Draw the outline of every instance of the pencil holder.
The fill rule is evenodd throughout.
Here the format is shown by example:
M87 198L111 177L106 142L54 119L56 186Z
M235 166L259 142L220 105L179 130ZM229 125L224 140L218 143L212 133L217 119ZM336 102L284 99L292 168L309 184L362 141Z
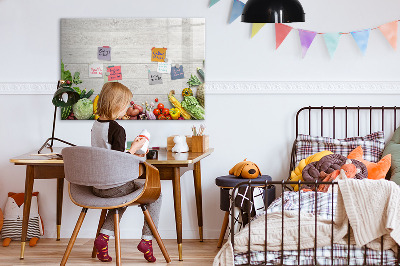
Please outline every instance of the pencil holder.
M192 147L192 152L204 152L208 150L209 148L209 135L204 135L200 136L192 136L192 143L191 141Z

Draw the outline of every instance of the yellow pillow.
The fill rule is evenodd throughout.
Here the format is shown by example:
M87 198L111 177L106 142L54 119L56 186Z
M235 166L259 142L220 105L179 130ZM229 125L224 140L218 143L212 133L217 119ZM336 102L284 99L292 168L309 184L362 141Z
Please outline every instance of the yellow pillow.
M297 167L291 172L290 181L299 181L299 180L303 181L302 175L302 171L306 165L307 165L312 162L318 161L323 157L327 155L333 154L333 152L326 150L319 152L308 157L300 161ZM295 189L293 190L298 191L298 185L293 185L295 184L291 185Z

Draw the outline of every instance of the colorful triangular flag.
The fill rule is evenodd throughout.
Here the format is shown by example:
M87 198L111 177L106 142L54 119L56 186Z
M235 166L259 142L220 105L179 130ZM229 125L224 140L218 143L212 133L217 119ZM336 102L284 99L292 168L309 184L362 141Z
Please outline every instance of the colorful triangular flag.
M215 4L221 0L210 0L209 7L213 6Z
M252 23L252 31L251 38L253 38L266 23Z
M299 29L300 43L301 41L302 51L302 57L304 58L307 52L315 37L317 33L317 32L310 31Z
M361 51L363 55L365 54L368 44L369 37L370 33L370 29L368 29L364 30L351 32L352 35L357 44Z
M276 41L276 49L278 49L278 48L290 32L292 29L293 28L284 24L279 23L275 23Z
M397 37L398 25L398 21L392 21L394 22L387 23L378 27L393 48L395 51L397 47Z
M233 4L231 14L229 21L229 23L231 23L235 20L241 15L245 4L242 2L238 0L233 0Z
M336 51L339 41L340 38L342 34L338 33L325 33L323 35L327 48L331 58L333 57L335 51Z

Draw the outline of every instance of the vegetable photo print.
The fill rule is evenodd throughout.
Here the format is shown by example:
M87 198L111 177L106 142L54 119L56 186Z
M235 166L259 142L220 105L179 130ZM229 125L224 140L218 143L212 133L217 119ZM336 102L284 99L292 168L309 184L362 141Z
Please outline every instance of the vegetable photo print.
M61 76L61 80L65 81L62 86L73 88L80 96L79 101L72 106L61 108L61 120L89 120L99 118L96 114L98 97L103 86L106 82L119 82L126 86L132 91L133 97L123 120L205 120L205 18L148 18L144 19L130 18L99 19L79 18L71 19L61 19Z

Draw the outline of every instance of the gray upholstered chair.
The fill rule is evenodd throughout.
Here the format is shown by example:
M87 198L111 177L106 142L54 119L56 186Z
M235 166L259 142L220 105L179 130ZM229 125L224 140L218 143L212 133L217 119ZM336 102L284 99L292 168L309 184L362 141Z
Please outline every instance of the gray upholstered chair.
M102 209L96 236L97 237L106 217L107 210L132 205L139 205L142 209L143 213L162 252L167 263L171 261L163 243L151 217L144 204L151 203L158 199L161 191L161 187L159 173L157 169L151 165L144 162L144 159L123 152L91 147L75 147L63 148L62 153L64 164L65 179L69 182L69 192L70 198L74 204L83 207L62 260L61 265L65 265L69 256L88 209ZM126 196L114 198L103 198L95 196L91 190L91 186L114 185L131 180L133 176L139 176L146 179L140 180L145 183L144 187ZM117 209L114 217L115 239L116 265L121 265L121 260L119 217ZM93 247L92 257L96 257L96 251ZM138 161L140 162L138 170Z

